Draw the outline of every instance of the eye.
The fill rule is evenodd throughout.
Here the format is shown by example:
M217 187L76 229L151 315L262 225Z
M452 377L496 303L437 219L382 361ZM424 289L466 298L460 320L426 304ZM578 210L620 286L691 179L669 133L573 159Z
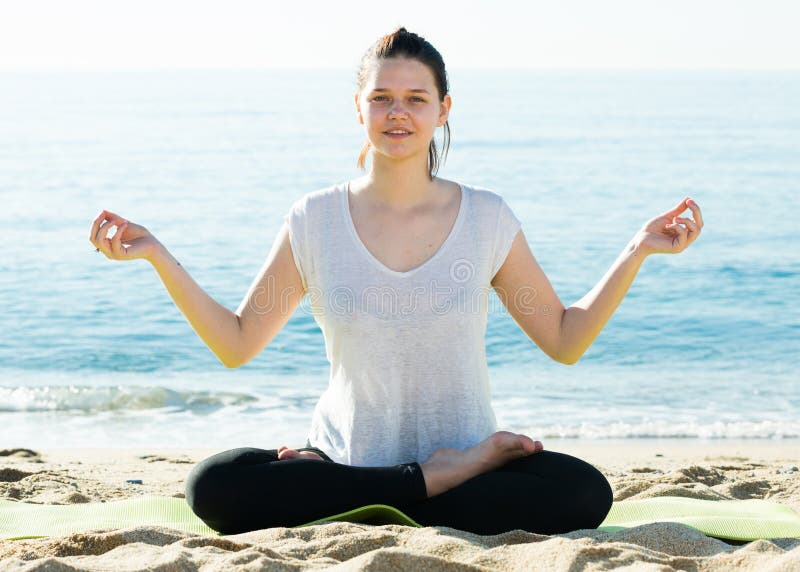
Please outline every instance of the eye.
M379 101L386 100L389 98L386 96L381 96L383 95L379 96L372 97L372 101ZM421 97L415 96L414 96L409 99L414 100L415 100L419 102L425 102L425 99Z

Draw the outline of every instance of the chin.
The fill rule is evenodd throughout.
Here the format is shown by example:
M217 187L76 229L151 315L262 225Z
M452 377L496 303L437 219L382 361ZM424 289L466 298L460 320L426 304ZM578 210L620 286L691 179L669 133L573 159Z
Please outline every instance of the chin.
M400 153L382 152L381 154L385 157L392 160L399 161L404 161L413 159L417 157L421 153ZM425 157L427 160L427 149L425 152Z
M372 144L373 151L378 150L383 155L399 159L404 158L409 158L417 155L424 154L427 158L428 146L417 148L413 148L405 146L383 146L377 147Z

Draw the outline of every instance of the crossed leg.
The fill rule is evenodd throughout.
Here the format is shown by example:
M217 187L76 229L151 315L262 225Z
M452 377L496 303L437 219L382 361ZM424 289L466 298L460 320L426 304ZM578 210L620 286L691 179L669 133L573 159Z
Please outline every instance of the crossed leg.
M186 499L196 514L213 529L229 534L277 526L294 526L369 504L387 504L398 508L422 525L442 525L482 534L492 534L517 528L545 534L551 534L584 528L594 528L602 522L611 506L612 492L607 480L597 469L582 460L561 453L544 451L515 458L485 472L475 469L476 474L451 487L443 484L451 477L433 479L433 475L457 461L476 463L480 451L487 452L488 442L498 440L493 437L466 451L442 449L422 465L430 469L427 480L418 462L384 467L359 467L318 460L273 449L237 448L213 455L194 467L186 480ZM444 492L431 494L432 487L448 486ZM300 448L296 452L311 451L323 452L312 448ZM498 439L508 443L510 433Z
M394 506L411 504L427 498L425 483L419 464L411 463L385 467L360 467L306 458L279 459L277 450L244 447L221 452L203 460L194 467L186 479L185 488L187 502L198 517L213 529L226 534L232 534L273 527L292 527L368 504L388 504Z
M591 464L570 455L552 451L544 451L513 460L494 470L478 475L443 493L418 503L397 507L418 523L425 526L446 526L479 534L496 534L510 530L520 529L541 534L555 534L599 526L608 514L613 501L613 490L604 475Z

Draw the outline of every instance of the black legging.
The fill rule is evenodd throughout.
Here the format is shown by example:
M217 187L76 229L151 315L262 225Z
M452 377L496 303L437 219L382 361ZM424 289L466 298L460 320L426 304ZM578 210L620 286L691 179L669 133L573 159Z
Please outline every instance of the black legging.
M494 470L479 475L441 494L428 498L424 478L419 464L415 462L383 467L361 467L335 463L318 448L304 447L295 450L317 452L326 461L301 458L278 461L277 449L238 448L215 454L196 465L187 477L185 489L187 502L198 517L213 529L227 535L272 527L292 527L370 504L385 504L398 508L422 526L445 526L479 534L494 534L517 529L543 534L555 534L598 527L610 510L613 499L611 486L601 472L587 462L565 454L546 450L513 460Z

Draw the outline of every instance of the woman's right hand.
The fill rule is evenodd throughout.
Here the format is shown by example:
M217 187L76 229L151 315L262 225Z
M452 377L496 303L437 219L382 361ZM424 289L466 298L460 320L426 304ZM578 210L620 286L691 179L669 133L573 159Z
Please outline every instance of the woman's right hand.
M92 244L105 254L107 258L115 260L131 260L139 258L149 259L156 251L160 243L145 227L129 221L118 215L104 210L93 222L89 239ZM118 228L112 239L107 238L108 231L113 225Z

